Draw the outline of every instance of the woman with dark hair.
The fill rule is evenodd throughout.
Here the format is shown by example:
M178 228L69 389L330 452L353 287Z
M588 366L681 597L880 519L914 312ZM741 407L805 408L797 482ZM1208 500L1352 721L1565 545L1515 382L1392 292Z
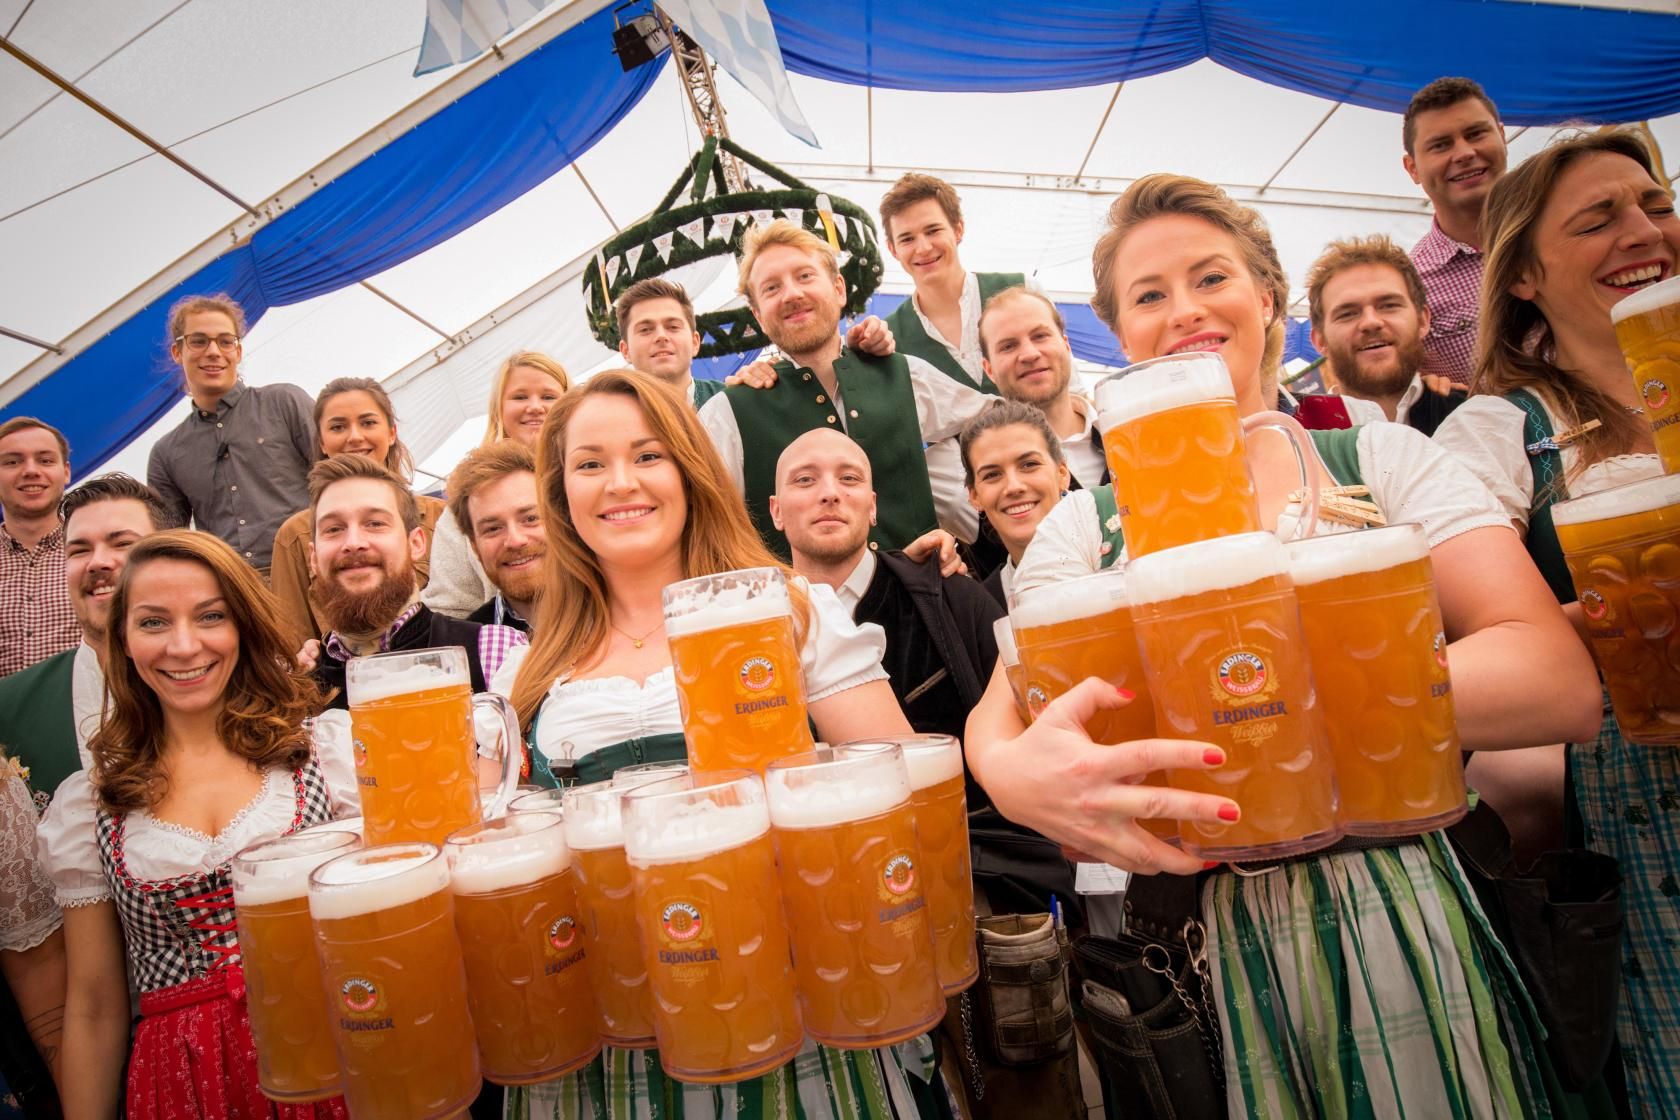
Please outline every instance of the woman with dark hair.
M984 586L1007 609L1013 588L1016 567L1041 522L1067 492L1071 478L1060 440L1041 409L1019 402L1007 400L970 421L957 438L969 501L990 525L1007 553L1007 560L984 580Z
M533 776L546 779L561 767L573 768L583 782L601 779L633 761L683 759L686 751L660 597L664 586L689 578L749 567L781 567L788 579L809 713L819 737L832 742L911 733L880 664L885 642L879 626L855 624L830 587L800 580L767 551L716 451L688 403L648 374L602 372L564 396L550 414L538 447L539 491L547 537L544 622L531 646L511 653L493 687L510 695L533 744ZM925 1037L874 1051L845 1051L808 1044L789 1064L755 1079L724 1086L687 1085L666 1076L654 1051L605 1050L594 1073L509 1092L513 1116L548 1116L605 1082L605 1107L612 1120L648 1117L765 1117L796 1113L815 1120L946 1114L945 1090L935 1077L932 1043Z
M1111 746L1092 744L1083 723L1096 708L1120 705L1113 689L1088 679L1024 726L1000 673L968 722L969 765L1002 812L1058 841L1138 874L1207 872L1193 919L1205 926L1232 1114L1259 1117L1312 1115L1525 1116L1547 1110L1544 1057L1517 979L1449 845L1439 832L1372 846L1346 845L1277 862L1257 872L1212 867L1144 832L1136 818L1204 819L1206 796L1127 782L1115 757L1199 744L1157 739ZM1499 510L1474 477L1412 428L1387 423L1312 435L1321 483L1362 484L1390 523L1417 521L1426 531L1445 627L1459 730L1466 749L1506 749L1567 739L1597 719L1591 664ZM1217 352L1228 368L1240 413L1275 409L1287 290L1272 242L1258 214L1209 184L1186 176L1156 175L1139 180L1110 208L1108 228L1093 250L1094 307L1135 360L1192 352ZM1069 494L1040 525L1017 570L1023 590L1096 570L1124 547L1117 518L1104 519L1092 491ZM1294 460L1271 440L1247 444L1263 525L1291 524L1300 516ZM1349 529L1321 519L1319 533Z
M94 765L65 779L38 831L38 849L65 913L67 976L62 1064L66 1115L111 1117L121 1097L130 1120L238 1117L342 1117L343 1101L278 1106L261 1095L246 1011L229 875L231 856L252 843L356 811L357 800L352 761L322 738L319 754L304 721L320 700L311 677L296 666L274 602L255 571L223 542L202 532L178 530L148 536L134 546L113 595L108 639L105 719L89 745ZM129 1045L129 983L139 991L140 1020Z
M330 381L316 397L313 418L323 459L342 453L360 454L379 462L407 483L412 481L414 460L400 438L392 402L384 387L370 378L346 377ZM309 564L312 530L310 510L306 507L284 521L275 535L270 581L284 620L294 628L299 640L320 639L329 629L310 593L315 580ZM428 553L413 564L417 587L427 587L434 528L447 507L440 498L416 494Z
M1573 136L1540 151L1501 178L1489 194L1482 222L1486 254L1477 360L1471 396L1437 431L1436 440L1460 458L1492 490L1567 613L1580 624L1580 608L1552 526L1552 503L1661 473L1643 404L1617 343L1609 311L1620 299L1680 272L1680 225L1672 192L1637 134L1616 131ZM1680 1116L1680 906L1675 905L1680 875L1680 755L1671 749L1627 744L1606 702L1597 738L1568 747L1568 793L1584 827L1583 843L1620 861L1625 905L1623 989L1617 1012L1629 1097L1637 1116Z

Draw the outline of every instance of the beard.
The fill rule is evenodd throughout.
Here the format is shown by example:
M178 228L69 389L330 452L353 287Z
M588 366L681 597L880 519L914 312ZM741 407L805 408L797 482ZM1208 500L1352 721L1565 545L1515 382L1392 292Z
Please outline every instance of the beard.
M1064 362L1055 364L1052 368L1053 378L1050 383L1039 386L1026 387L1018 383L1013 385L1010 392L1002 394L1008 399L1042 409L1067 391L1071 382L1072 364L1071 357Z
M765 326L764 332L779 349L790 355L807 354L817 350L826 343L837 336L840 318L840 308L812 301L812 316L805 323L792 326L780 321Z
M534 601L543 584L543 570L540 563L527 568L511 571L504 570L499 562L496 570L490 573L492 581L505 599L527 603ZM546 550L539 548L527 548L505 554L502 560L506 562L515 562L526 559L536 559L540 561Z
M1425 361L1425 353L1420 337L1414 335L1409 338L1395 340L1395 361L1388 369L1373 371L1361 366L1356 347L1327 347L1334 377L1351 395L1368 398L1402 393Z
M383 577L374 588L361 592L349 590L339 582L337 573L348 567L362 565L368 558L366 554L358 554L335 564L332 573L321 573L310 587L310 594L331 629L349 634L371 634L383 631L407 605L415 591L416 577L411 563L394 572L382 561L380 567Z

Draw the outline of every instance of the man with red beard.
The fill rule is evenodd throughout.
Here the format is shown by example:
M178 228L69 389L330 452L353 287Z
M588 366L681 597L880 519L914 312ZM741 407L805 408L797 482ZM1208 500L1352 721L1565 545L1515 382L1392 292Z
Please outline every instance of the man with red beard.
M529 634L542 577L546 547L532 450L516 441L506 440L470 451L450 475L447 485L451 513L462 528L496 591L493 597L470 615L466 621L505 625Z
M781 220L750 230L743 242L738 283L764 332L785 356L773 365L777 382L767 390L734 385L709 400L698 412L767 544L781 557L789 556L788 544L770 516L769 501L776 488L776 464L781 452L803 432L822 427L849 435L867 453L877 477L891 482L880 494L877 523L870 535L875 547L900 550L937 525L936 502L923 447L955 435L967 421L993 404L994 398L941 372L922 359L899 354L877 359L843 346L838 329L847 294L832 245L793 223ZM967 500L956 493L944 505ZM949 483L960 492L960 476Z
M314 673L330 694L328 708L346 708L345 666L352 657L394 651L458 645L467 652L473 691L482 692L510 649L527 641L526 635L510 627L456 620L429 610L420 602L413 563L426 552L417 504L411 491L383 465L359 454L340 454L316 464L308 474L313 519L311 596L331 629L324 640Z
M1332 242L1309 270L1307 281L1312 342L1328 358L1355 423L1386 419L1407 424L1430 436L1449 413L1467 398L1466 390L1456 387L1446 394L1435 391L1421 373L1426 359L1424 341L1432 329L1423 283L1409 256L1384 235Z

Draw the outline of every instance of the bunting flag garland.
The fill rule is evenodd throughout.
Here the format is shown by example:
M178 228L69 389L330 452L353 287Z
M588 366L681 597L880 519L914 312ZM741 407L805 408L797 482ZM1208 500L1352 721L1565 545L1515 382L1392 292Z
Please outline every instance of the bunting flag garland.
M850 200L825 194L725 139L710 137L692 158L649 218L615 236L599 249L596 268L586 270L582 281L591 331L602 344L615 349L620 339L613 304L633 283L671 272L694 262L727 253L738 257L742 240L751 226L784 217L823 238L838 251L838 264L847 289L846 315L861 314L882 280L883 267L873 218ZM702 339L698 357L758 351L768 344L745 302L696 315ZM720 149L743 163L758 181L747 189L731 193L724 178Z

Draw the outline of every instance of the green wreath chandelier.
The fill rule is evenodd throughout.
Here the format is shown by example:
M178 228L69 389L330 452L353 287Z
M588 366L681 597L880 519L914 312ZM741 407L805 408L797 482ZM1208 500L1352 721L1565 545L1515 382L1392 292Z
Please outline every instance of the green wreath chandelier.
M726 253L738 257L744 235L750 227L784 217L823 238L836 248L848 297L845 313L855 315L863 312L884 274L874 221L866 211L849 200L825 194L741 148L727 137L710 136L648 218L616 235L599 249L582 279L592 333L604 345L615 350L620 340L614 308L614 301L635 282L660 276L689 264ZM749 307L744 305L697 314L701 357L757 351L769 344ZM770 188L729 191L720 153L729 154L775 183Z

